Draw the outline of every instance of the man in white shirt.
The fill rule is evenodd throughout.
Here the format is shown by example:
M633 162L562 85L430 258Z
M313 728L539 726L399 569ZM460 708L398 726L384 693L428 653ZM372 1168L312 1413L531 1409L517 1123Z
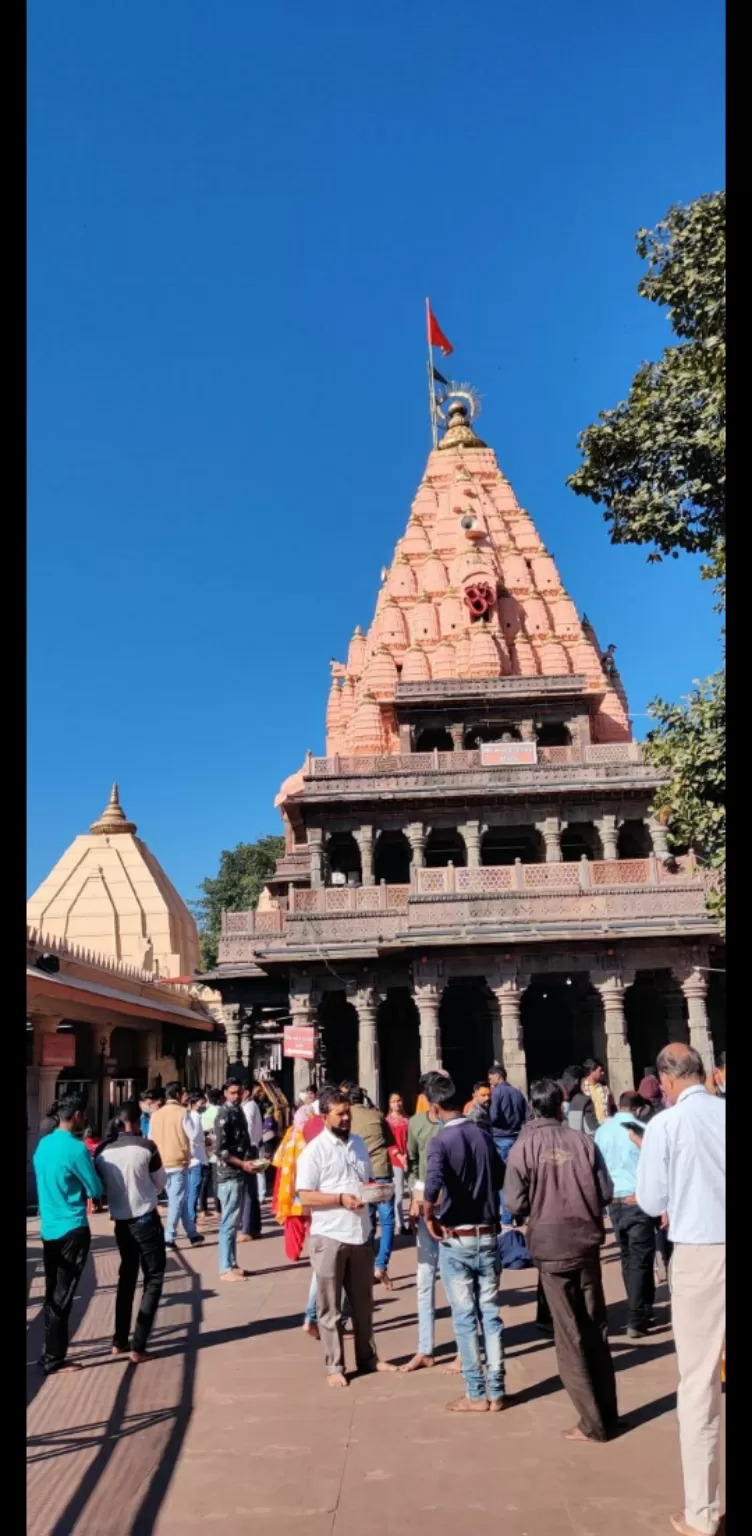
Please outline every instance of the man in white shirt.
M668 1232L673 1248L670 1270L673 1327L679 1371L677 1406L685 1499L684 1514L671 1517L673 1528L683 1536L714 1536L720 1520L720 1472L721 1360L725 1335L725 1101L706 1092L704 1064L699 1053L684 1044L670 1044L657 1059L660 1082L671 1107L647 1123L637 1173L636 1197L639 1204L650 1216L668 1215Z
M298 1199L311 1213L310 1256L317 1278L318 1325L325 1352L328 1385L335 1387L346 1387L340 1304L343 1285L349 1302L355 1344L356 1370L365 1373L377 1370L392 1371L396 1368L378 1359L373 1340L373 1252L370 1244L371 1224L368 1207L361 1198L361 1187L373 1178L368 1152L361 1138L350 1134L350 1106L348 1096L339 1088L325 1086L320 1093L320 1111L325 1121L324 1129L308 1145L298 1161L296 1179Z
M237 1242L244 1242L258 1239L261 1235L261 1215L258 1186L258 1175L254 1173L246 1176L241 1211L241 1217ZM263 1125L260 1108L252 1095L252 1086L244 1085L242 1089L241 1107L246 1119L251 1147L251 1156L255 1159L259 1157Z
M198 1211L198 1202L203 1170L207 1162L207 1156L201 1114L206 1102L205 1095L199 1092L189 1093L184 1123L185 1132L189 1142L190 1154L186 1192L186 1201L192 1222L195 1227Z

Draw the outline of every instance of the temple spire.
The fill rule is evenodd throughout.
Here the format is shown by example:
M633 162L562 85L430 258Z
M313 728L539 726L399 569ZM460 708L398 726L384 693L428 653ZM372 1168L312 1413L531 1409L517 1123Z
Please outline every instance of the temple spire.
M137 829L136 824L128 821L120 805L118 785L114 782L107 806L98 820L91 824L90 830L93 834L108 835L120 833L135 833Z

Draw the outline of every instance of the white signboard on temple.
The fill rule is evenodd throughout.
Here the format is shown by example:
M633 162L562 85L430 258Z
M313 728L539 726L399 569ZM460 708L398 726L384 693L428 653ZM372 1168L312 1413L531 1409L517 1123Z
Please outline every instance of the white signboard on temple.
M519 765L524 766L537 764L537 746L535 741L501 741L497 742L481 742L480 747L481 765L486 766Z
M315 1031L313 1027L302 1026L304 1027L286 1026L283 1033L283 1055L287 1058L295 1058L313 1060L315 1056Z

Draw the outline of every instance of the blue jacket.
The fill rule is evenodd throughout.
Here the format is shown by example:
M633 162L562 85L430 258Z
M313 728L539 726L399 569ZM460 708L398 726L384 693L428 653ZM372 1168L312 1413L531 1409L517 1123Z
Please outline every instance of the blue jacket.
M502 1083L494 1086L492 1090L490 1113L491 1129L495 1136L516 1136L525 1124L528 1114L528 1103L521 1091L509 1083Z

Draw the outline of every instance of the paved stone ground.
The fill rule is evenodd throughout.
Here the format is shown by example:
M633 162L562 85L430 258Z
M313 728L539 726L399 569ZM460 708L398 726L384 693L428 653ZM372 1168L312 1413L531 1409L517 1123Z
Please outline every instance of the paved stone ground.
M670 1531L668 1514L682 1505L674 1398L676 1374L665 1287L658 1291L659 1330L636 1345L626 1341L621 1277L613 1241L604 1249L604 1267L624 1436L604 1447L566 1443L561 1434L576 1417L558 1379L553 1347L534 1332L535 1271L508 1272L503 1276L502 1302L510 1391L517 1401L505 1414L465 1420L442 1411L458 1387L438 1369L406 1377L380 1375L355 1381L345 1393L326 1389L320 1347L300 1330L310 1271L306 1263L293 1267L285 1261L279 1228L267 1221L262 1240L238 1249L254 1276L243 1287L217 1285L216 1225L210 1226L204 1248L183 1247L170 1256L163 1299L152 1341L160 1357L138 1369L109 1356L118 1257L107 1216L93 1217L92 1255L73 1309L71 1357L88 1366L79 1374L44 1380L34 1364L41 1347L41 1251L37 1222L29 1222L28 1536L185 1536L206 1522L218 1530L264 1529L266 1520L303 1536L367 1536L400 1526L454 1536L466 1518L474 1536L633 1536ZM392 1294L378 1293L377 1340L381 1357L403 1362L416 1343L413 1243L404 1238L391 1265L396 1284ZM438 1349L448 1359L454 1354L448 1308L439 1287Z

